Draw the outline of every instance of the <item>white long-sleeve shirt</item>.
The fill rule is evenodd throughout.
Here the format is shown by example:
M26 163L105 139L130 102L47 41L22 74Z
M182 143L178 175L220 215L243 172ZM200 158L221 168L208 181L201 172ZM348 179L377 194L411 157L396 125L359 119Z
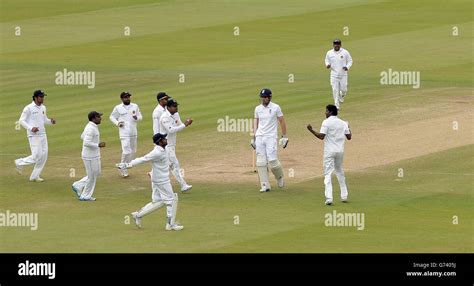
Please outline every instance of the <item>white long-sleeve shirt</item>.
M325 62L326 66L330 64L331 65L330 70L331 68L331 76L347 76L347 71L343 71L343 67L350 69L353 63L352 58L349 52L341 47L338 52L333 49L329 50L326 55Z
M153 150L144 156L133 160L130 163L134 166L148 162L151 162L152 166L152 173L151 178L152 182L159 184L170 183L169 172L170 168L169 167L169 159L167 153L163 147L156 145Z
M155 108L152 114L153 128L153 135L154 135L160 132L160 119L163 114L166 110L167 109L159 104L155 107Z
M182 122L180 118L179 113L177 112L172 115L171 114L167 109L163 114L160 119L160 133L169 135L167 136L168 146L172 147L176 146L176 142L177 132L181 131L182 130L186 127Z
M45 125L52 125L51 119L48 118L46 114L46 107L42 103L40 106L36 105L34 101L32 103L26 106L23 110L19 120L20 125L27 130L27 137L36 136L41 136L46 134ZM36 127L40 130L35 133L34 134L31 130Z
M100 135L98 125L91 121L85 126L83 133L81 135L81 139L83 140L82 155L83 160L89 160L96 159L100 158L100 149L99 145L100 141Z
M114 125L118 126L119 122L123 122L124 125L121 127L119 127L119 137L133 137L137 136L137 121L141 121L143 117L137 104L133 103L126 105L122 103L114 107L114 108L109 118ZM137 116L137 120L134 119L133 116Z

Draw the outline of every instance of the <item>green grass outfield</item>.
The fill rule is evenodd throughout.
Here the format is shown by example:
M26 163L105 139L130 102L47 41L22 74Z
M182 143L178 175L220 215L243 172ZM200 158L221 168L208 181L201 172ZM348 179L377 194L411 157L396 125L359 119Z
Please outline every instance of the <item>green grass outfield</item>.
M473 196L474 156L472 76L472 1L378 1L353 0L331 1L296 1L210 1L88 0L79 5L56 0L40 1L0 1L0 163L0 211L39 213L39 230L0 227L0 252L473 252ZM121 157L117 129L107 120L122 91L130 91L144 114L144 121L140 122L138 155L151 150L151 116L158 90L164 90L180 102L180 115L194 118L194 124L178 136L177 155L193 188L192 193L180 196L178 219L186 228L181 232L164 232L164 209L143 219L144 229L138 230L124 223L125 215L149 202L151 190L145 172L150 166L138 167L129 180L122 180L112 166ZM349 94L340 116L351 122L355 139L347 144L346 162L351 203L324 207L321 171L321 144L308 137L305 125L319 126L324 106L332 101L328 73L324 66L324 57L334 37L340 37L354 59L349 79ZM289 149L280 152L283 167L296 169L296 178L288 178L286 190L259 194L256 175L252 174L248 134L217 132L217 120L226 116L233 118L251 118L258 101L258 91L265 86L273 89L275 102L281 105L288 125ZM45 184L28 183L29 167L21 177L14 172L13 159L29 154L25 130L15 130L15 124L24 106L30 103L32 91L39 88L45 89L49 116L57 118L58 124L48 128L49 156L43 175ZM109 144L102 153L103 174L98 183L94 203L78 202L70 189L71 182L84 175L80 136L90 110L105 112L100 136ZM365 230L359 231L352 227L325 227L324 214L332 211L365 213ZM74 71L96 71L96 87L55 85L55 73L65 68ZM380 85L380 72L390 69L401 71L420 71L422 87ZM232 168L225 168L236 160L248 169L237 174L245 179L228 183L219 176L231 177ZM223 172L201 176L199 166L223 165ZM364 140L374 134L380 134L372 157ZM131 27L131 36L123 36L124 25ZM186 82L178 83L178 74L185 74ZM295 83L288 83L288 74L295 74ZM344 25L349 27L349 36L342 35ZM76 169L76 178L69 178L71 168ZM21 27L21 36L15 36L15 26ZM459 122L459 131L453 131L453 121ZM399 167L404 169L403 179L397 176ZM240 224L234 225L234 216L239 216ZM236 25L241 35L233 36ZM455 25L459 35L452 35ZM335 198L339 191L335 182Z

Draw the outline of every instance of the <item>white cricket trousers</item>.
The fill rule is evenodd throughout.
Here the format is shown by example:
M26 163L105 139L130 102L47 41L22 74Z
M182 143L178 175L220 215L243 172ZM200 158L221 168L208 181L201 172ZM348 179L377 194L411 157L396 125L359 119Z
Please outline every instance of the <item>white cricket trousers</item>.
M339 97L341 92L344 96L347 94L348 88L348 77L349 76L346 75L342 76L331 76L330 79L330 83L332 87L334 103L337 108L340 108L340 104Z
M80 197L80 199L90 199L93 195L97 180L100 175L101 171L101 164L100 157L96 159L83 159L84 164L86 171L86 176L80 180L73 183L73 187L77 190Z
M267 162L276 160L278 159L277 154L277 140L275 137L269 136L257 136L255 140L256 150L257 157L258 155L265 156Z
M176 216L178 199L177 194L174 193L172 189L171 183L169 182L157 184L159 183L152 182L152 201L143 207L138 211L138 217L143 217L157 210L163 206L166 206L167 211L167 218L170 220L171 224L174 224Z
M324 172L325 195L326 199L333 200L333 193L331 177L332 173L335 171L340 186L341 194L341 198L347 198L348 194L347 186L346 186L344 173L343 168L343 160L344 152L324 152L323 160Z
M137 136L132 136L134 137L120 137L121 144L122 150L121 163L128 163L135 159L136 154L137 150ZM122 169L124 170L121 170L122 175L128 176L128 171L127 169Z
M30 180L34 180L39 178L42 171L46 163L48 155L48 146L47 137L45 133L44 135L30 136L28 137L31 153L31 155L27 157L18 159L16 163L20 166L25 166L35 164L34 168L30 176Z
M180 170L180 165L177 157L176 156L175 150L175 146L166 146L165 150L166 150L167 153L169 158L171 171L174 176L180 185L182 190L187 185L186 181L184 179L183 175Z

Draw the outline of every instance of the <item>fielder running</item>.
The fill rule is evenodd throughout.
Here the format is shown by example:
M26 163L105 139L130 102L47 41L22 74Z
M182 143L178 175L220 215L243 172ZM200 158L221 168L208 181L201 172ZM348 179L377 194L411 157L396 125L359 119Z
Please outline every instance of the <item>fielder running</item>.
M180 167L179 162L176 156L176 142L177 132L181 131L193 123L193 120L188 118L184 123L181 120L178 111L178 102L172 98L169 98L167 102L167 110L163 114L160 119L160 134L168 134L168 145L166 146L166 150L168 154L170 163L171 171L174 176L179 183L181 187L181 191L185 192L189 191L192 187L192 185L188 185L184 179L180 171Z
M341 202L347 202L348 198L348 193L343 168L344 144L346 139L351 141L352 135L348 123L337 117L338 113L337 107L334 105L327 105L326 110L326 118L323 122L319 133L313 130L312 126L309 124L307 127L310 132L318 138L324 141L324 152L323 161L324 173L325 195L325 204L330 206L333 202L333 194L331 178L333 171L335 171L340 187L341 193Z
M122 149L121 163L127 163L134 160L137 149L137 122L142 120L142 115L137 104L131 102L130 97L133 95L128 92L122 92L120 96L122 104L115 106L110 116L111 122L119 128L119 133ZM123 178L129 177L128 171L125 169L120 171Z
M341 47L341 40L335 39L333 42L333 49L329 50L326 55L325 62L326 68L331 70L330 77L330 83L332 87L334 103L337 108L340 109L340 103L344 102L345 96L347 95L348 87L348 71L351 67L353 62L351 56L348 51Z
M170 165L168 154L165 149L167 142L166 135L157 133L153 137L153 141L156 146L154 148L151 152L144 156L133 160L129 163L119 163L115 165L120 169L131 168L150 161L152 165L152 201L139 210L131 214L134 219L137 226L141 229L141 218L153 212L166 205L167 213L167 220L165 229L178 231L183 229L183 226L176 224L176 217L178 202L178 195L173 192L170 181L169 172Z
M21 174L24 166L35 164L34 168L30 176L30 181L37 182L42 182L45 180L40 177L40 175L46 163L48 155L48 143L46 133L45 124L55 124L56 122L54 118L49 119L46 114L46 108L43 103L45 94L42 90L36 90L33 94L33 102L25 107L22 112L19 122L21 126L27 130L27 137L30 145L31 155L27 157L16 159L15 164L18 173Z
M279 141L280 146L286 148L289 140L286 136L286 124L280 106L272 102L271 103L272 95L271 90L265 88L260 91L261 104L255 108L254 123L254 136L251 141L251 145L256 151L256 164L261 186L260 192L267 192L271 190L271 186L269 180L267 165L269 164L272 172L277 180L277 183L280 188L284 188L284 176L282 167L277 155L278 121L280 124L282 133L282 137Z
M100 142L100 135L98 126L101 122L101 118L102 114L95 111L93 111L88 114L89 123L85 127L81 137L83 141L82 154L81 154L86 171L86 176L72 184L72 189L81 201L95 201L96 199L91 195L93 195L97 180L101 172L100 148L106 147L106 142Z

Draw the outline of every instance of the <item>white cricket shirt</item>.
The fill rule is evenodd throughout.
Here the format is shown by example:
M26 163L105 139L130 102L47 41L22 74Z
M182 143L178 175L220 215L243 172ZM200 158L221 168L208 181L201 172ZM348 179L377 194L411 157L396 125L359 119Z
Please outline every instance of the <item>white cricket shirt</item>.
M159 104L155 107L155 108L152 114L153 128L153 135L159 133L160 129L160 119L163 114L166 110L165 107L164 107Z
M326 135L324 139L324 152L344 152L344 145L346 137L345 134L350 134L349 128L347 123L336 116L331 116L324 120L319 133L322 133Z
M137 136L137 121L142 120L142 115L139 108L137 104L131 103L128 105L124 105L123 103L114 107L114 108L109 118L113 124L117 126L119 122L123 122L124 126L119 128L119 137L133 137ZM134 119L133 116L137 116L137 120Z
M89 160L96 159L100 158L100 149L99 145L100 141L100 135L98 125L91 121L85 126L83 133L81 135L81 139L83 140L82 155L83 160Z
M134 166L148 162L151 162L152 166L152 172L151 179L154 183L161 184L170 182L169 173L169 160L166 150L160 146L155 145L154 149L143 157L137 158L131 161L132 166Z
M255 109L255 113L254 118L258 119L258 126L256 131L255 136L265 136L277 138L278 136L278 118L284 116L279 105L272 102L270 102L266 107L262 104L258 105Z
M182 130L186 127L182 122L180 118L179 113L177 112L172 115L167 109L163 114L160 119L160 133L163 134L168 134L167 138L168 144L167 146L171 147L176 146L176 142L177 132L178 132Z
M45 124L50 125L52 124L51 120L47 117L46 112L46 108L43 104L39 106L33 101L30 105L25 106L20 117L19 122L21 126L27 130L27 137L36 136L41 136L46 134ZM34 127L40 128L38 132L34 133L30 130Z
M346 76L348 72L343 70L343 67L347 67L347 69L350 69L352 65L352 59L350 53L346 50L341 47L339 51L335 51L334 49L329 50L326 55L325 61L326 67L329 63L331 65L330 70L331 68L331 76Z

